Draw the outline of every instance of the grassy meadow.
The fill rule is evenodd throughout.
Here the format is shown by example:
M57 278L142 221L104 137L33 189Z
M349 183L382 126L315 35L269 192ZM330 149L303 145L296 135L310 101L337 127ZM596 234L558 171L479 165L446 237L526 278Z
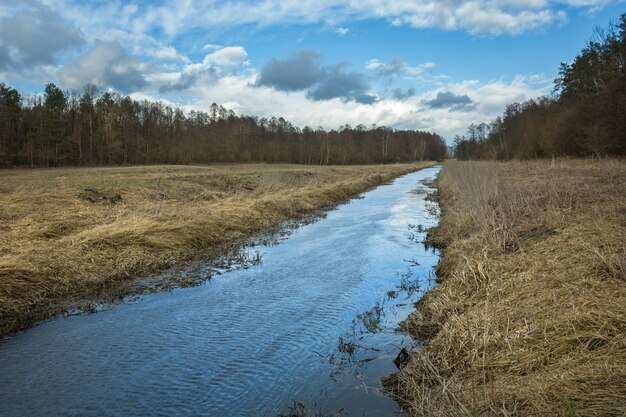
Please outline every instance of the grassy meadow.
M412 354L406 367L384 381L385 386L402 404L409 416L626 416L626 162L617 160L543 160L523 162L446 162L439 179L439 198L442 208L441 224L430 233L430 241L443 248L443 256L438 268L439 284L419 302L416 310L404 324L412 335L424 341L424 348Z
M355 166L318 166L253 164L194 166L147 166L111 168L19 169L0 171L0 335L28 326L37 320L63 312L69 302L118 296L125 291L124 284L139 276L149 274L211 254L216 254L232 241L249 236L285 221L331 206L362 191L432 163L397 165Z

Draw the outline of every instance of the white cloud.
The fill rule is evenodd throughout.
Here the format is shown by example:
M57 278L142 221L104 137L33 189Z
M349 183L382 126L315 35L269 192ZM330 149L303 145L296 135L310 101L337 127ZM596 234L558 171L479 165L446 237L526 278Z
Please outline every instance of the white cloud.
M13 14L6 13L0 20L0 69L7 69L19 72L30 71L36 66L49 65L54 64L61 53L80 47L84 42L84 35L80 30L66 21L61 14L46 6L38 3L25 2L15 7Z
M205 44L202 48L203 51L213 50L223 48L223 45L215 44Z
M588 7L597 9L603 7L615 2L611 0L562 0L559 2L567 5L577 7Z
M238 46L220 48L206 55L200 63L192 63L188 61L181 71L157 74L151 78L155 81L163 81L159 88L160 93L181 92L195 87L199 84L213 84L225 70L233 70L240 65L244 64L247 57L247 53L243 47Z
M149 69L147 64L140 62L125 51L118 42L109 42L97 41L91 49L65 66L61 71L59 76L61 83L64 87L77 90L89 83L99 86L113 88L125 94L148 86L145 76Z
M546 9L535 10L534 8L513 12L494 7L486 8L480 3L476 1L470 2L466 2L457 9L456 15L461 23L469 32L474 34L479 33L502 34L502 33L517 34L521 33L530 29L547 25L555 21L561 21L565 19L565 12Z
M162 47L155 50L151 55L155 58L165 60L176 61L180 61L186 63L192 62L185 56L179 53L175 48L171 47Z
M426 72L427 70L435 68L435 64L431 62L428 62L412 66L399 59L394 59L388 62L383 62L378 59L373 59L366 62L366 68L375 71L384 77L393 78L401 76L407 76L414 79L421 79L421 77L416 77Z
M219 66L223 66L230 67L239 65L243 63L247 57L247 53L243 47L239 46L235 46L233 47L225 47L217 50L205 56L205 57L202 63L206 65L211 64Z

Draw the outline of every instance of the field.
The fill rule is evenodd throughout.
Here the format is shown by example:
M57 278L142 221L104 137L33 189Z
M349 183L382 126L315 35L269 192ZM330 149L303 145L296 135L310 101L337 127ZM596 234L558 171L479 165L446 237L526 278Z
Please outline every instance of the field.
M430 233L429 240L443 248L443 256L438 268L439 284L418 303L417 309L405 323L407 330L425 343L424 348L412 354L406 367L384 381L386 388L397 397L410 416L540 416L626 416L626 162L616 160L546 160L525 162L446 162L439 180L439 199L443 210L440 225Z
M71 302L118 297L128 290L127 284L138 276L150 274L191 260L218 254L232 242L249 236L283 222L333 205L372 187L432 163L365 166L306 166L250 164L243 165L165 166L23 170L0 170L0 335L28 326L37 320L63 312Z

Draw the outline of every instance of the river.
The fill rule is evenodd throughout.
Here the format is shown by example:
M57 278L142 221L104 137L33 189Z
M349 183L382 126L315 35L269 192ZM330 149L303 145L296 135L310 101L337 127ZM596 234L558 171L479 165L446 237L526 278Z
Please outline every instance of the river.
M298 228L277 244L256 247L262 256L260 264L223 273L199 286L135 297L92 314L82 314L49 320L24 331L0 339L0 416L125 416L129 415L230 416L274 416L287 412L297 402L302 402L309 412L346 416L391 416L399 414L397 403L379 392L379 378L396 370L393 360L401 348L415 342L398 330L398 323L410 313L412 305L431 284L439 253L423 248L423 228L436 224L436 209L426 200L440 167L432 167L400 177L328 212L323 219Z

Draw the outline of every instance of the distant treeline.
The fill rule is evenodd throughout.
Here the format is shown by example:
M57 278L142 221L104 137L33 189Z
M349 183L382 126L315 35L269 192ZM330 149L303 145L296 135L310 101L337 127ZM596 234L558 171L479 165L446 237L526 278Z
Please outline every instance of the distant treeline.
M589 42L571 64L562 63L554 87L554 96L508 105L503 115L490 124L472 124L466 135L455 137L455 153L459 159L501 159L561 156L626 156L626 14L623 14L617 24L612 24L606 29L597 29L595 39Z
M44 94L23 97L13 88L0 83L0 166L86 166L132 164L195 164L217 162L277 162L307 164L369 164L444 159L446 151L444 140L438 135L426 132L407 130L395 130L385 127L345 126L337 130L328 131L306 127L300 129L282 118L261 118L238 115L214 103L208 112L196 111L185 113L182 109L147 100L139 102L116 93L106 92L100 95L94 86L87 86L81 94L64 92L53 84L46 85Z

